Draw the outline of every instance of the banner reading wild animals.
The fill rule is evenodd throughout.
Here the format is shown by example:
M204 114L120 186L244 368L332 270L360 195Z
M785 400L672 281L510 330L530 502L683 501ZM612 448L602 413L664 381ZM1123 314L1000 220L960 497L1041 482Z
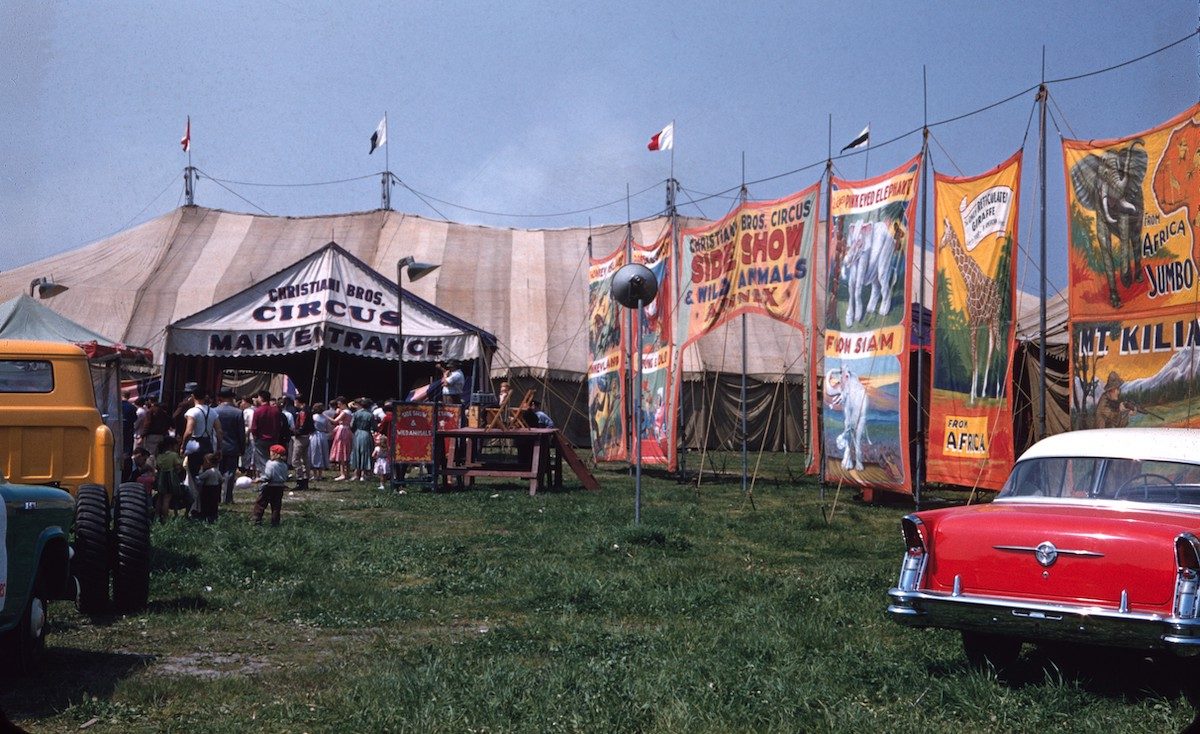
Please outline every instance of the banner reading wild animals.
M1099 142L1068 140L1063 142L1069 220L1069 296L1072 348L1072 424L1074 428L1138 425L1199 425L1200 421L1190 413L1200 367L1200 333L1194 328L1200 295L1197 276L1195 231L1200 225L1200 108L1198 104L1160 126L1130 137Z
M824 402L822 406L822 438L826 480L911 492L908 452L908 355L911 317L909 268L912 260L912 230L921 161L920 155L881 177L863 181L831 180L830 240L827 247Z
M935 174L934 185L936 239L932 369L926 474L928 481L1000 490L1015 459L1011 390L1012 349L1015 337L1015 304L1018 207L1022 157L1020 150L1000 166L978 177L956 178Z
M642 457L644 463L665 465L673 471L677 468L677 427L678 382L671 379L673 365L671 315L674 295L671 288L672 276L670 268L671 238L669 232L652 245L634 245L632 249L633 262L645 265L654 275L659 285L655 300L643 308L642 339L635 350L641 357L641 387L642 403L636 428L642 436ZM622 319L623 328L628 328L628 320ZM627 339L636 340L635 334L630 334Z
M589 270L589 338L588 415L594 458L599 461L619 461L627 459L625 402L623 386L624 378L622 351L621 325L623 310L611 296L612 275L625 263L625 253L622 247L605 258L591 258Z

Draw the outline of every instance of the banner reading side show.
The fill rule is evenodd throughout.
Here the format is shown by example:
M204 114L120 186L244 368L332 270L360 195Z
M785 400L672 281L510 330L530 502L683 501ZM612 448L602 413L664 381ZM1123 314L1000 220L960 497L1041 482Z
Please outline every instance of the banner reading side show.
M591 260L589 270L589 346L588 417L594 457L596 461L623 461L629 457L626 443L621 316L623 311L611 296L612 275L625 263L624 247L606 257Z
M796 194L772 202L746 202L714 225L682 231L680 259L682 297L679 304L678 323L687 330L682 348L735 316L744 313L759 313L804 330L812 329L810 268L813 261L818 205L819 183Z
M1063 145L1068 197L1072 363L1071 418L1073 427L1172 426L1200 426L1190 407L1198 389L1200 332L1196 320L1200 307L1200 285L1197 281L1196 230L1200 225L1200 104L1151 130L1122 139L1098 142L1065 140Z
M670 265L671 239L669 233L652 245L646 246L635 244L632 250L633 262L643 264L654 274L658 284L657 296L644 310L641 341L638 351L641 357L641 386L642 402L637 429L642 435L642 458L644 463L665 465L672 470L677 469L677 428L678 382L672 380L672 339L671 316L674 295L672 291ZM629 321L622 319L622 327L627 327Z
M1019 151L1001 165L978 177L956 178L936 174L934 181L936 256L933 314L933 347L926 475L929 481L999 490L1014 462L1013 416L1010 390L1015 324L1014 310L1019 189L1022 157Z
M919 155L883 176L864 181L831 180L831 237L828 243L824 395L822 407L822 439L826 481L912 492L908 455L908 357L911 303L909 269L912 258L912 230L921 159Z

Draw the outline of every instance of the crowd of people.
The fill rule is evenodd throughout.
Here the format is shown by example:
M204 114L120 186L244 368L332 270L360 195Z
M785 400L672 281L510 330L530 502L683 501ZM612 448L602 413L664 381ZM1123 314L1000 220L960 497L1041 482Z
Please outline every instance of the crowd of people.
M378 480L380 490L389 487L392 476L390 441L394 400L378 403L365 396L352 400L340 395L326 403L308 403L304 395L274 397L264 389L251 396L238 396L232 389L224 388L215 395L192 381L184 386L185 397L171 412L154 397L126 396L122 404L125 447L130 447L121 479L142 483L152 495L154 507L160 522L180 513L211 522L216 520L220 503L234 503L235 487L259 487L251 517L259 525L269 506L272 524L279 524L282 495L291 476L296 490L308 490L310 481L324 481L328 471L335 482ZM432 383L445 403L458 404L462 399L464 380L460 366L454 361L439 365L443 376Z

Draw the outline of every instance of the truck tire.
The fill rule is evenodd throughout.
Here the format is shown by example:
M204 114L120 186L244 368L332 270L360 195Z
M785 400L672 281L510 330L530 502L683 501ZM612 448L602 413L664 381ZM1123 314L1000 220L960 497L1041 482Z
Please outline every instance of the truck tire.
M86 484L79 487L76 494L74 540L74 556L71 563L72 574L78 585L77 607L85 614L99 614L107 611L109 587L108 499L104 487Z
M41 664L44 654L48 615L48 602L39 568L39 574L34 580L32 590L17 626L0 636L0 650L4 659L8 661L2 668L5 674L27 674L36 670Z
M115 493L113 526L114 536L113 596L115 607L121 612L135 612L146 608L149 594L151 507L149 497L141 483L122 483Z

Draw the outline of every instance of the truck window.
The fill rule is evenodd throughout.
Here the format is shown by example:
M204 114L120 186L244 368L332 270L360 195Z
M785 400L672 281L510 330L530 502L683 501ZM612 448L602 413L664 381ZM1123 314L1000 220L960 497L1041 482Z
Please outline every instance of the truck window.
M41 360L0 360L0 393L47 393L52 392L54 387L53 370L50 362Z

